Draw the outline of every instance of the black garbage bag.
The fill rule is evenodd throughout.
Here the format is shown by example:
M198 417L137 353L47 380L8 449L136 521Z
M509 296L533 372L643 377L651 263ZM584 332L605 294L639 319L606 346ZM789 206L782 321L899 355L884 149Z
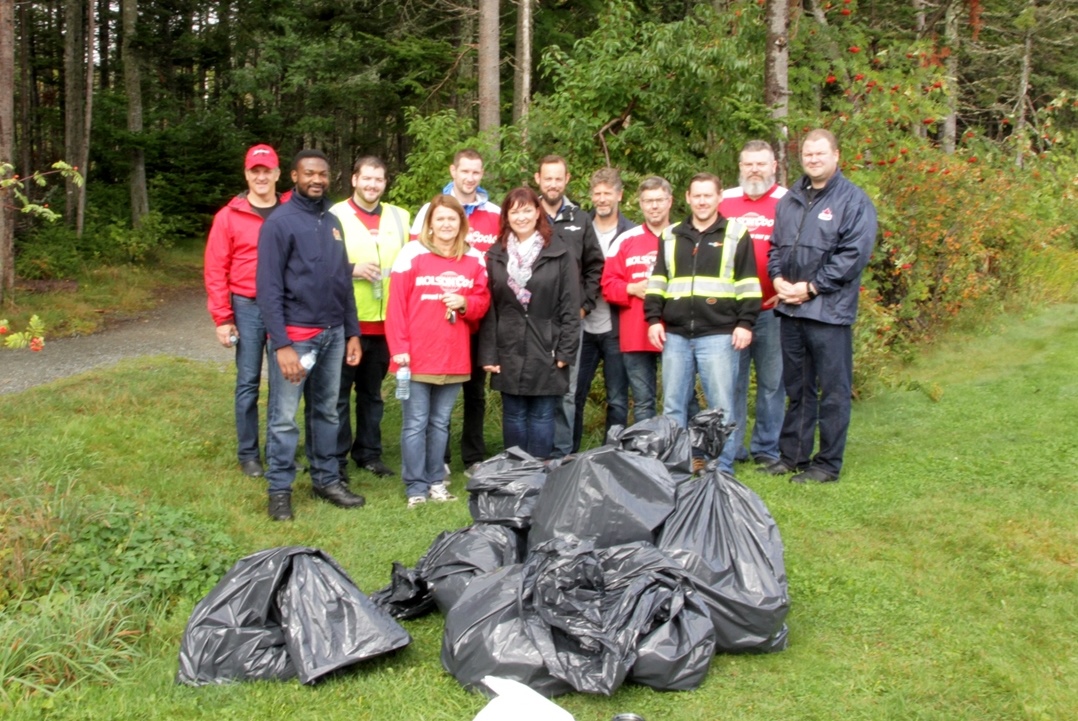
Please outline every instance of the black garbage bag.
M371 600L396 619L401 620L418 618L433 611L437 607L425 580L417 569L409 568L398 562L392 562L391 580L389 585L371 594Z
M435 602L442 613L446 613L458 600L472 579L478 575L520 562L522 554L522 541L514 530L498 525L478 524L461 530L439 534L417 566L417 570L426 583Z
M676 483L692 477L692 445L688 431L680 426L673 417L661 415L644 420L629 427L614 426L608 431L606 443L628 452L662 461L669 471Z
M704 476L679 486L675 511L668 518L659 536L657 547L689 572L709 608L716 633L717 649L723 651L777 651L785 648L787 635L784 620L789 609L788 589L784 563L784 549L778 527L763 501L757 494L730 476L713 468Z
M689 420L689 431L692 449L701 453L708 458L716 459L720 456L725 443L737 426L732 423L728 424L724 423L725 417L722 408L715 408L702 411Z
M549 540L566 537L593 541L597 549L638 541L654 542L656 532L673 508L676 483L661 461L626 452L612 446L604 446L583 453L551 471L534 510L528 542L531 549Z
M572 691L571 686L551 675L541 654L526 634L521 603L523 572L519 563L473 578L458 602L447 612L441 654L443 668L469 690L481 690L480 681L488 675L515 680L548 697Z
M525 564L522 605L528 636L542 655L551 674L581 692L611 695L632 672L633 679L660 690L694 689L704 680L714 651L714 632L707 610L684 571L649 542L639 542L596 551L591 544L559 539L539 546Z
M239 560L192 612L181 642L177 681L191 686L242 680L288 679L297 676L303 683L310 684L334 670L405 647L411 640L407 632L388 615L364 596L335 561L317 548L283 547L258 552Z
M548 464L531 456L516 446L483 462L473 471L465 489L470 493L469 508L472 518L477 522L498 524L520 529L528 529L534 507L547 476Z

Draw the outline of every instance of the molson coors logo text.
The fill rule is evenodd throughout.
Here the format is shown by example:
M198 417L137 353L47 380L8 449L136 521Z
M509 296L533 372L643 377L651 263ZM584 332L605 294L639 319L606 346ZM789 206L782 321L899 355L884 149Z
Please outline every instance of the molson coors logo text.
M414 286L422 288L437 288L438 294L426 293L421 294L421 300L440 300L445 293L454 293L463 289L471 289L474 285L475 280L451 271L447 271L437 275L421 275L416 277Z
M748 230L751 237L755 240L770 240L775 220L755 212L751 212L735 218Z

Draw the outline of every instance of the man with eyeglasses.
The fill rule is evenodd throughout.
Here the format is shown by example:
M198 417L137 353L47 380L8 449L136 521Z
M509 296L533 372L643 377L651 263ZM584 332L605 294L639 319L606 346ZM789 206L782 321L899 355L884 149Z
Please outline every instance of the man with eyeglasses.
M648 341L648 325L644 316L644 299L649 278L655 265L661 235L670 225L669 218L672 206L672 187L666 179L652 175L639 185L638 200L646 222L616 237L606 260L601 282L603 297L618 310L619 328L619 345L633 400L634 422L641 422L656 415L658 350Z
M757 464L771 464L779 459L779 439L785 407L782 377L782 357L779 320L774 311L778 299L766 271L777 204L787 191L776 183L777 164L772 147L764 140L750 140L739 153L739 186L724 190L718 212L728 219L736 220L746 227L752 240L762 295L762 306L754 327L750 346L741 351L733 417L736 429L728 441L735 449L735 463L753 459ZM755 422L748 451L744 448L751 363L756 371Z

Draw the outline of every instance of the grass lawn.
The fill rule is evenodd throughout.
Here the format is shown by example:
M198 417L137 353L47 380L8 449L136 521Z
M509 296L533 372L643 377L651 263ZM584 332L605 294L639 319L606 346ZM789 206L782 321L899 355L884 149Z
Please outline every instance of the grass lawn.
M855 406L846 466L839 484L801 487L739 467L739 476L766 500L784 535L791 601L789 650L768 656L716 656L705 685L693 693L662 693L627 685L610 698L569 695L557 700L580 721L602 721L630 710L652 721L830 719L1078 719L1078 409L1078 306L1058 306L1028 318L1016 318L1000 333L951 339L910 369L907 390L885 392ZM406 510L401 483L353 472L369 504L359 511L342 511L311 499L305 477L296 484L294 524L275 524L266 519L264 487L239 474L234 462L230 366L158 358L130 362L0 399L0 426L5 462L0 469L0 492L35 478L72 475L84 494L111 494L189 510L230 533L243 553L284 544L316 545L335 557L367 593L387 584L392 560L413 564L438 532L469 524L466 502ZM110 686L88 685L0 710L8 718L122 719L470 719L486 701L464 691L440 667L441 616L403 623L415 640L406 650L309 688L292 681L194 689L174 685L176 652L193 599L186 599L144 639L146 657ZM399 406L387 402L387 462L399 469ZM455 488L464 485L457 467Z

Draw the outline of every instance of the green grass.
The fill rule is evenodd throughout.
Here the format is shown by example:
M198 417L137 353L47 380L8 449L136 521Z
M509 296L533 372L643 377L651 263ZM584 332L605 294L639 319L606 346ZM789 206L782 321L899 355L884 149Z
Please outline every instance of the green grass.
M665 694L627 685L611 698L570 695L557 700L581 721L602 721L627 710L653 721L816 719L1078 719L1078 476L1078 415L1078 306L1058 306L1028 318L1016 318L998 333L949 338L907 371L909 383L855 405L846 465L840 484L800 487L739 467L739 475L766 500L784 535L791 596L790 648L774 656L716 656L704 687L692 693ZM469 523L465 502L406 510L401 483L353 472L369 505L358 511L341 511L310 498L307 478L297 481L294 524L274 524L265 518L264 488L235 469L231 420L231 369L227 366L159 358L133 361L0 399L0 432L7 461L0 470L0 492L31 481L39 464L74 477L85 494L108 494L186 510L228 531L243 553L283 544L317 545L335 557L367 593L386 584L393 559L412 565L438 532ZM175 686L176 652L194 598L180 600L173 615L161 618L140 643L141 659L110 683L88 683L50 698L35 697L4 712L15 718L250 719L283 716L298 719L469 719L485 704L443 672L438 659L442 622L438 615L404 623L415 640L406 650L309 689L292 681L194 689ZM389 401L385 435L388 463L398 467L399 411Z

